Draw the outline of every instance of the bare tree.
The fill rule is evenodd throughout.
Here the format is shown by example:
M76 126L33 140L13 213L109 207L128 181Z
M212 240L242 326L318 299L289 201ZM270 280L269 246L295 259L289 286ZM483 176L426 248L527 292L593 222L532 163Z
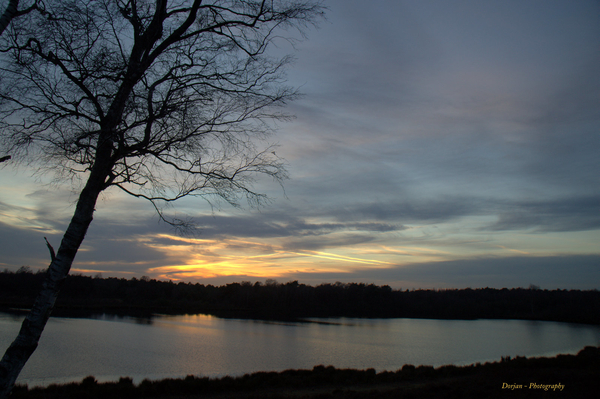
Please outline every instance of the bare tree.
M20 159L33 159L63 177L80 176L84 182L72 219L55 254L50 245L52 258L43 287L15 340L7 350L0 364L0 398L8 394L24 364L35 349L56 298L91 221L98 196L103 191L115 186L127 193L150 201L162 219L176 226L186 226L183 221L169 219L163 211L162 205L187 196L216 196L236 206L246 201L255 206L267 198L253 190L253 178L259 173L280 181L286 177L284 163L267 144L259 145L273 129L272 122L288 118L277 109L298 94L285 85L283 69L291 59L270 57L266 51L285 29L302 29L322 16L323 8L318 0L54 0L45 2L46 14L29 13L24 22L10 28L2 37L1 92L2 144Z
M12 20L20 16L25 15L32 11L36 10L45 13L44 8L42 2L37 0L28 5L24 9L19 9L19 0L9 0L9 1L4 11L0 17L0 37L6 29L8 27ZM10 160L11 156L7 155L7 156L0 157L0 163Z
M27 5L23 8L19 10L19 0L9 0L9 1L4 11L0 17L0 36L4 32L13 19L23 15L25 15L32 11L36 10L44 12L44 8L41 0L36 0Z

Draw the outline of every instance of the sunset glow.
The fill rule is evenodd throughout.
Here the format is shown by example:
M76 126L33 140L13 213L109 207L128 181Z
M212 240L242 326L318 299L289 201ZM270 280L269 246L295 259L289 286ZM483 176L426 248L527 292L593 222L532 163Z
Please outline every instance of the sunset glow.
M278 144L277 153L287 160L290 177L282 187L267 179L258 179L255 188L273 201L258 210L245 205L237 209L215 200L210 204L198 198L186 198L163 210L169 216L193 219L198 230L179 233L158 219L152 205L110 189L97 205L94 219L71 271L91 275L158 279L217 285L243 281L298 281L310 284L359 281L403 288L526 287L600 289L600 115L600 56L598 52L600 4L593 1L524 2L515 0L492 2L446 1L365 1L328 0L328 20L294 48L283 45L273 51L293 53L297 60L288 70L288 82L306 94L284 110L297 118L280 126L270 142ZM45 268L50 258L44 237L56 248L71 216L79 187L70 181L56 184L51 173L31 177L36 167L0 165L0 267L15 270L24 265L37 269Z

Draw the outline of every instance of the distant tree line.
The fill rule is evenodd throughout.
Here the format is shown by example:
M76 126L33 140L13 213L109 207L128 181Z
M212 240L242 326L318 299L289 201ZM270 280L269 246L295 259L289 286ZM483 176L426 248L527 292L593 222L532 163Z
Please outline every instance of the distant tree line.
M144 277L140 279L109 278L69 275L65 283L53 314L65 316L82 316L101 313L138 316L148 316L154 313L179 314L203 313L226 317L287 320L315 317L411 318L454 319L521 319L600 324L600 292L596 290L542 290L536 287L505 289L479 288L432 290L397 290L387 286L359 283L339 283L310 286L295 281L284 283L269 280L265 283L242 282L218 286L157 280ZM15 272L6 270L0 273L0 309L7 310L18 308L25 309L31 305L43 281L44 272L32 273L27 267Z

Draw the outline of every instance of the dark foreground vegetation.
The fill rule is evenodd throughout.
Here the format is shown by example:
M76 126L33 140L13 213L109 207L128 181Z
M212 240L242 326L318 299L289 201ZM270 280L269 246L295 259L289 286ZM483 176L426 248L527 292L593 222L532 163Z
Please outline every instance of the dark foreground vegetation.
M542 290L535 287L508 289L396 290L389 287L354 283L321 284L315 287L294 282L280 284L268 279L266 284L245 282L218 286L135 278L129 279L91 277L79 275L69 275L53 312L54 316L85 316L102 313L119 315L148 316L158 313L169 314L203 313L225 317L290 320L312 317L424 318L447 319L521 319L600 324L600 292L596 290L587 291L573 290ZM44 278L44 272L33 273L24 267L17 272L0 271L0 310L26 309L31 306Z
M289 370L281 372L260 372L235 378L227 377L217 379L189 376L183 379L169 379L157 381L145 380L135 386L130 378L122 378L117 382L99 383L92 377L85 378L82 382L29 389L25 386L17 386L10 397L14 399L95 398L237 398L303 398L307 399L350 398L524 398L596 398L600 387L600 348L586 347L576 355L559 355L553 358L504 358L499 362L472 365L461 367L453 366L431 367L406 365L394 372L380 372L370 369L364 371L317 366L310 370Z

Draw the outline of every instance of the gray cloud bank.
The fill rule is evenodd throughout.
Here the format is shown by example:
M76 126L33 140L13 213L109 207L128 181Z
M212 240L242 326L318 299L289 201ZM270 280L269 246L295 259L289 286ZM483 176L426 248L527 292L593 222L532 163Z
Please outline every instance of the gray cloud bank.
M457 1L384 1L330 0L329 21L299 46L298 61L289 72L290 83L301 86L306 96L288 108L298 119L280 127L278 154L288 159L291 178L285 185L286 199L274 190L275 204L258 212L229 210L212 214L207 206L184 204L181 210L194 218L202 239L252 238L288 251L313 251L350 248L363 244L384 245L419 243L461 247L453 256L439 261L384 268L349 269L345 274L318 273L288 276L315 283L327 280L394 282L407 288L483 286L593 287L598 280L598 249L551 251L528 251L538 256L501 258L481 253L503 245L503 239L518 243L535 236L538 242L551 235L558 242L594 241L600 229L600 58L598 50L600 3L594 1L523 2L519 0L491 2ZM143 216L132 203L102 202L77 261L100 270L121 270L140 275L167 262L168 255L156 247L162 245L180 246L187 244L156 233L173 234L167 225L156 223L150 207ZM25 210L0 202L0 212L21 215L20 223L0 222L1 264L14 268L24 264L42 268L49 257L43 239L44 234L57 246L68 219L63 210L70 201L41 191L30 194L38 204ZM466 242L479 252L465 254ZM260 186L257 191L269 191L273 186ZM432 235L422 235L424 225Z
M600 289L600 255L574 255L568 256L521 257L486 258L433 262L386 268L367 268L353 271L345 275L337 273L314 273L292 274L288 278L302 280L317 284L323 281L337 280L343 282L362 282L380 284L387 284L397 289L440 288L527 288L532 284L544 289Z

